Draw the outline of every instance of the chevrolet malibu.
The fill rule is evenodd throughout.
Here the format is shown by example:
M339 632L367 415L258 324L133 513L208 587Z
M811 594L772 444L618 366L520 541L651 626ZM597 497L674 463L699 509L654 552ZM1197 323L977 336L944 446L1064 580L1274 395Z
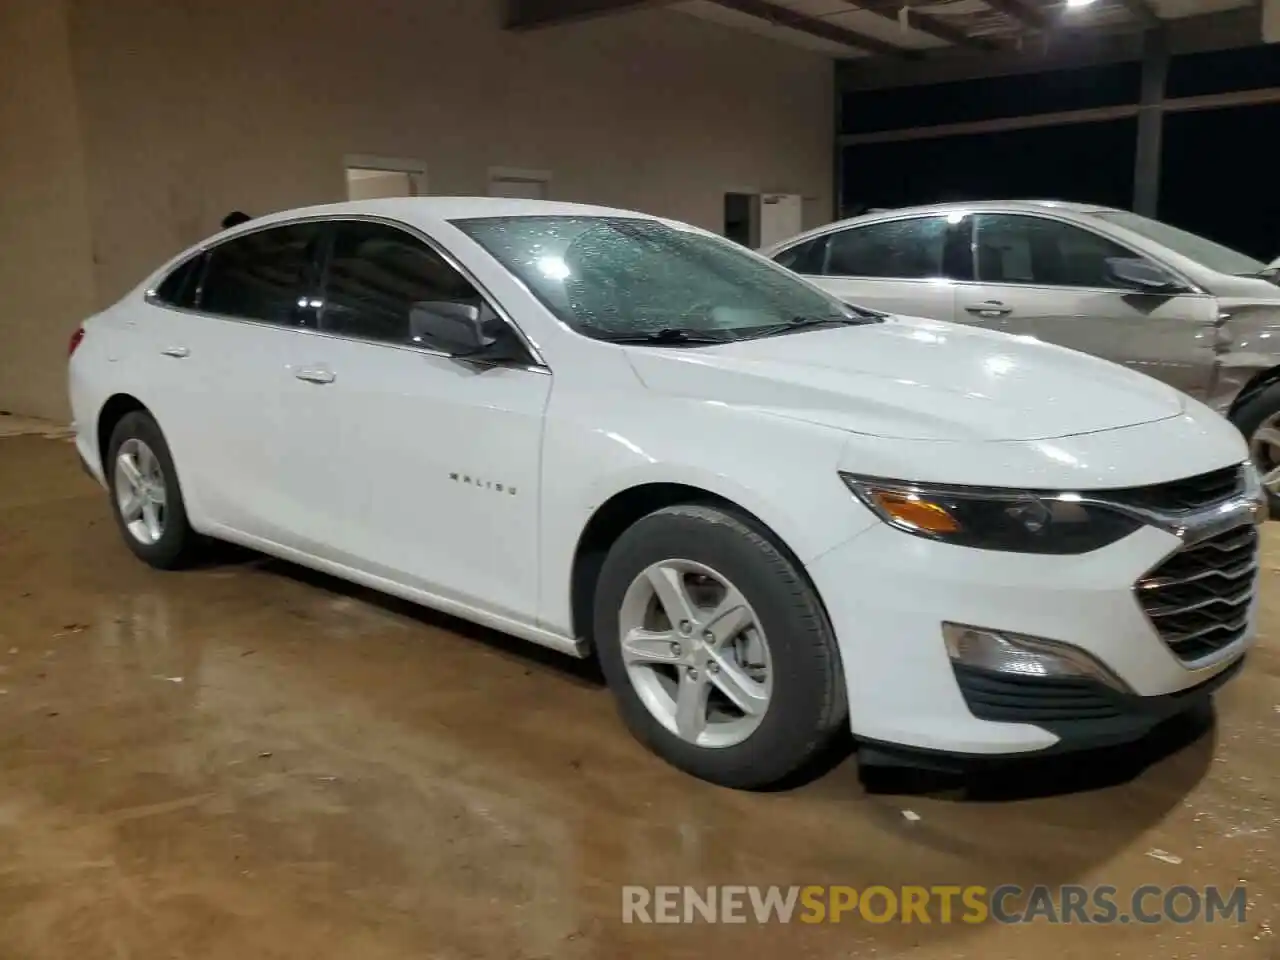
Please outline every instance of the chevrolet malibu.
M742 789L772 784L806 765L843 726L874 756L937 754L963 758L1062 751L1133 738L1204 699L1239 670L1254 627L1261 486L1239 432L1202 404L1148 377L1064 348L950 323L884 315L853 308L767 260L694 227L615 209L504 199L426 198L371 201L299 210L251 221L185 252L73 334L69 373L79 455L104 487L125 543L144 562L167 569L189 562L209 538L236 542L580 657L597 656L627 727L656 753L695 776Z

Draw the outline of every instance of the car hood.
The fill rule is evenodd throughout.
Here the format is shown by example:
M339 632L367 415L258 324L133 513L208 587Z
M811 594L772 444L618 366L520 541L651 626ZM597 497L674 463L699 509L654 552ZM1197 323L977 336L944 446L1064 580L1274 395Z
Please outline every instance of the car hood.
M736 406L873 436L921 440L1040 440L1095 432L1170 418L1184 411L1184 396L1156 380L1087 355L1027 338L918 318L892 317L883 322L808 331L704 347L627 347L629 359L646 388L671 396Z

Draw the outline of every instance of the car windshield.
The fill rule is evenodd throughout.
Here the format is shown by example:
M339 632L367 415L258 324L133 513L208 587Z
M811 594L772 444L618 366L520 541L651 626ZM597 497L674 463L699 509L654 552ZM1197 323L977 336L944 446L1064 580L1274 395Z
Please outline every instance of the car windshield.
M1203 237L1158 221L1127 211L1114 210L1095 213L1094 216L1132 231L1216 272L1244 276L1257 275L1268 269L1263 262Z
M821 325L859 322L869 317L728 241L653 220L617 217L552 216L520 216L456 220L452 222L522 280L560 320L583 335L602 340L643 340L674 345L736 340Z

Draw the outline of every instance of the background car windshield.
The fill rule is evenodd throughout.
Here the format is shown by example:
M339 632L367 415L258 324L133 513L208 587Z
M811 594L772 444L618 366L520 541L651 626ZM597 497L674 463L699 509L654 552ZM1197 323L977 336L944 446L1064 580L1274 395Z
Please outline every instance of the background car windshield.
M800 319L848 320L852 313L844 304L726 241L654 221L629 218L534 216L460 220L453 222L525 283L566 325L596 339L642 336L673 329L732 340Z
M1116 211L1097 212L1094 216L1132 231L1216 272L1237 275L1249 275L1258 273L1266 268L1263 262L1203 237L1158 221L1127 211Z

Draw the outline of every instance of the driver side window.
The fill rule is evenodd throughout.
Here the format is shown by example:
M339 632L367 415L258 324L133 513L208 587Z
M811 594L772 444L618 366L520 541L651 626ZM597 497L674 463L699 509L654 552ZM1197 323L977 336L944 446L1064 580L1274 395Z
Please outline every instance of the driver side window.
M1032 215L1010 214L977 214L974 218L975 273L978 282L1115 289L1125 286L1113 276L1108 263L1111 259L1134 260L1134 253L1102 236L1071 224Z
M413 321L417 306L427 303L481 307L484 298L462 274L418 238L389 224L365 221L348 221L335 224L318 323L320 330L354 338L392 344L435 347Z

